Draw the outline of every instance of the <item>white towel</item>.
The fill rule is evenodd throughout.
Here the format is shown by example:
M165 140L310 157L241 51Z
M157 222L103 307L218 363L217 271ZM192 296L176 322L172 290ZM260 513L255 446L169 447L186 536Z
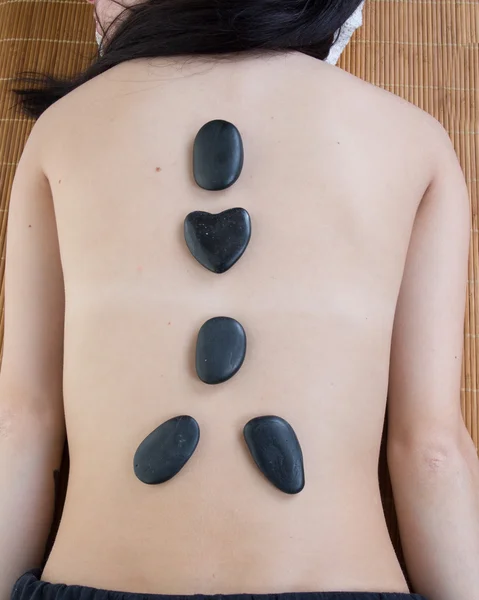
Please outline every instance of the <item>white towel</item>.
M330 64L335 65L354 33L363 23L362 17L363 13L364 1L362 3L351 16L345 24L341 27L340 34L335 44L331 48L328 56L326 62ZM96 30L95 34L97 43L100 49L99 54L103 54L101 47L102 37Z
M103 54L102 47L101 49L101 44L103 37L98 31L95 31L95 34L96 42L99 48L99 53L101 57Z
M336 64L355 31L364 23L362 18L363 14L364 0L361 4L351 16L345 24L341 27L340 34L335 44L331 48L328 56L325 62L334 65Z

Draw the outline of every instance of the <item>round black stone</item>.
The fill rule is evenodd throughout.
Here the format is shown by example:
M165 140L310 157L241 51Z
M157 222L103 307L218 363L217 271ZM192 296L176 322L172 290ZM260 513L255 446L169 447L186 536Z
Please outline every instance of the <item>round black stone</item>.
M214 191L226 189L235 183L239 177L243 168L244 154L242 139L238 129L232 124L223 120L213 120L204 125L199 131L194 141L193 156L193 172L195 180L199 186L205 189Z
M198 376L204 383L211 384L222 383L235 375L243 364L246 352L246 335L241 323L229 317L216 317L207 321L201 328L198 334L196 350L196 368Z
M261 471L273 485L282 491L289 494L298 494L304 487L305 483L303 457L300 445L294 430L288 422L277 416L263 416L254 418L246 424L243 431L245 440L254 460Z
M232 208L217 214L211 214L207 212L197 211L188 214L184 222L184 234L187 245L191 253L198 262L214 273L223 273L230 269L242 256L250 240L251 234L251 220L248 212L242 208Z
M159 484L167 481L176 475L184 466L192 456L198 444L200 435L199 426L195 419L190 416L183 415L175 417L163 423L152 432L141 442L134 456L134 472L138 479L146 484Z

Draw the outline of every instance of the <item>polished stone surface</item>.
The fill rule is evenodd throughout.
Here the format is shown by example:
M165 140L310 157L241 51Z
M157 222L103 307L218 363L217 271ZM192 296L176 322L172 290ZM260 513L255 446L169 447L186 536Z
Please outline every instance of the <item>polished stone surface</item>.
M236 374L242 365L246 354L246 334L241 324L234 319L227 317L215 317L205 322L198 334L196 353L196 369L198 376L205 384L216 384L225 382Z
M232 208L217 214L211 214L207 212L199 211L192 212L185 218L184 227L185 240L191 253L199 263L214 273L223 273L230 269L241 257L245 251L251 236L251 220L248 212L242 208Z
M213 120L204 125L200 130L195 138L193 150L193 172L195 180L199 186L207 190L217 191L226 189L236 182L242 171L244 160L244 153L242 139L238 129L232 124L223 120Z
M260 470L270 482L283 492L290 494L298 494L304 487L305 483L303 457L301 447L294 431L290 424L280 417L268 415L254 418L245 425L243 433L247 445L255 462Z
M199 441L200 433L199 426L195 419L190 416L183 415L172 418L160 425L141 442L134 456L134 472L139 480L147 484L159 484L167 481L176 475L185 465L193 454Z

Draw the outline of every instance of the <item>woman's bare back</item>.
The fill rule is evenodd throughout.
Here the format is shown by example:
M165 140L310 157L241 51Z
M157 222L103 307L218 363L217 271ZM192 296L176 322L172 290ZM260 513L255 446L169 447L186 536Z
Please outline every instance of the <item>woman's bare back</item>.
M61 525L42 580L144 593L276 593L298 591L409 591L386 529L376 471L386 404L392 325L415 213L430 179L420 142L424 133L422 113L389 94L310 57L294 55L214 61L141 59L122 64L80 87L55 105L55 127L45 146L44 167L53 191L66 293L64 385L64 403L71 464L67 496ZM183 235L183 218L195 209L215 213L241 206L251 214L253 237L242 259L221 276L207 271L189 254ZM306 483L302 493L290 496L273 487L256 467L243 438L243 427L252 417L273 414L291 423L303 449ZM140 442L161 423L177 415L192 415L200 425L201 437L196 452L177 476L162 485L146 486L135 477L132 458ZM215 118L234 122L243 137L246 161L239 181L224 192L207 192L194 184L191 166L193 139L202 125ZM249 347L241 370L226 383L210 387L198 380L194 365L196 335L203 322L214 316L232 316L244 326Z

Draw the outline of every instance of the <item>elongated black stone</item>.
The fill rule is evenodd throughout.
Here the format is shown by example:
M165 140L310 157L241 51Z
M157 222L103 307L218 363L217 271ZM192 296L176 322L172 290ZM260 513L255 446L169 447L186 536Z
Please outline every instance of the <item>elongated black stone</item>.
M241 323L229 317L216 317L206 321L199 331L196 350L196 368L198 376L205 384L216 384L226 381L235 375L243 363L246 352L246 335Z
M251 235L251 220L248 212L242 208L232 208L217 214L211 214L207 212L197 211L188 214L184 222L184 234L187 245L192 255L205 267L215 273L224 273L234 265L242 256L249 242Z
M172 478L181 470L193 454L199 441L200 433L199 426L195 419L190 416L183 415L175 417L163 423L152 432L141 442L134 456L134 472L139 480L147 484L157 484L165 482Z
M226 189L235 183L242 171L244 159L243 143L238 129L232 124L223 120L213 120L204 125L199 131L195 139L193 153L193 171L196 182L202 188L213 191Z
M303 459L301 447L294 431L290 424L278 416L262 416L251 419L245 426L243 431L245 440L256 464L269 481L283 492L290 494L297 494L303 489L305 484Z

